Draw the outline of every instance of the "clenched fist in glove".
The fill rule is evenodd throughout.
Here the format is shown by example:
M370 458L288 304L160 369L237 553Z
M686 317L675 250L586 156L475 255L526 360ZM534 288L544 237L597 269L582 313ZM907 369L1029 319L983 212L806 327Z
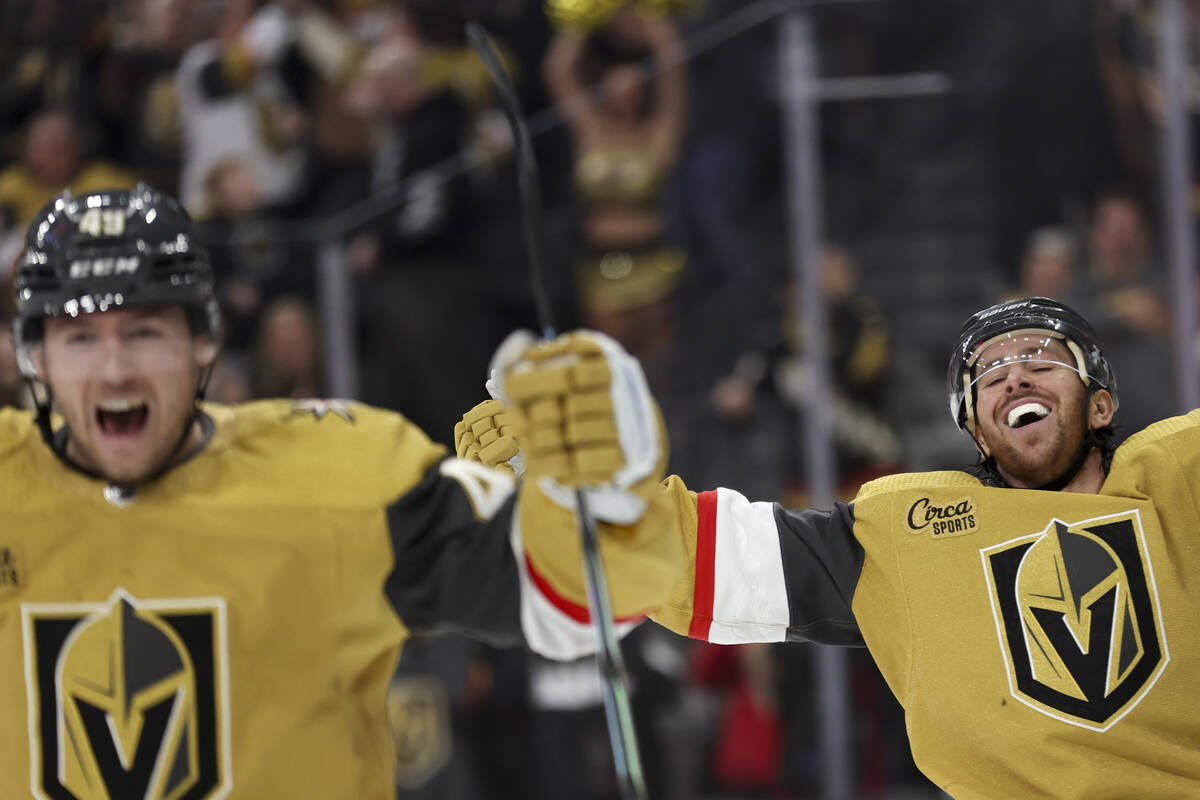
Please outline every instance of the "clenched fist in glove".
M590 513L597 522L615 615L620 619L633 619L655 610L666 598L686 560L668 496L658 485L668 457L661 419L639 364L608 336L581 330L541 343L524 331L511 335L496 353L486 387L492 398L471 409L455 427L455 443L458 456L509 470L524 478L519 503L522 546L533 570L555 588L557 595L584 615L588 614L579 536L562 536L563 529L574 527L575 489L586 488ZM564 657L581 654L594 645L594 635L583 626L578 634L586 649L562 651Z
M459 458L478 462L510 472L520 478L524 472L523 461L516 438L516 417L500 400L492 398L477 405L467 412L455 426L454 435L456 454Z
M525 478L535 481L546 495L563 507L574 508L574 489L587 487L595 518L619 524L631 524L644 512L646 496L656 487L666 463L666 447L657 407L650 394L640 365L609 337L593 331L576 331L547 342L534 342L529 334L519 332L510 336L497 352L488 389L514 412L514 419L494 415L496 436L485 428L479 438L480 456L489 446L488 461L512 458L505 432L517 436L524 459ZM488 411L486 402L467 415Z

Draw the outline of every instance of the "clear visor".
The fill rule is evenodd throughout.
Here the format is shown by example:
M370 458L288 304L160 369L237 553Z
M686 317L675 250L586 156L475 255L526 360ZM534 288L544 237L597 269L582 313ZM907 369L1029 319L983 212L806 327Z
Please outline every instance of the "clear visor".
M1077 374L1085 386L1091 384L1083 353L1075 343L1058 334L1041 329L1006 332L981 343L966 361L963 368L962 384L965 388L962 399L965 411L965 428L974 431L976 387L983 388L995 381L1003 381L1012 369L1035 371L1065 368Z
M967 385L968 393L979 384L985 385L1005 378L1012 368L1033 370L1062 367L1075 372L1086 385L1090 381L1087 374L1080 366L1083 357L1076 352L1069 341L1044 331L1017 331L1000 335L980 345L966 363L969 376L973 373Z

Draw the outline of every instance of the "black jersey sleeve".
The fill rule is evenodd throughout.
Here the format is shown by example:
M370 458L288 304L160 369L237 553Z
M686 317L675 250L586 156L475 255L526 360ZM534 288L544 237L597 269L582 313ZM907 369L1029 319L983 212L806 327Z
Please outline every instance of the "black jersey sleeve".
M854 513L852 504L837 502L831 510L792 510L776 505L775 511L790 619L787 635L788 641L805 640L829 644L860 646L864 644L851 608L854 593L864 562L863 548L853 536Z
M481 470L472 470L467 482L448 473L445 465L458 460L449 459L433 467L418 484L389 506L386 513L394 564L385 584L385 594L403 623L414 631L459 631L495 645L521 643L520 578L510 539L516 494L506 475L481 475Z
M665 483L665 490L674 496L678 512L676 519L689 556L666 605L653 615L655 620L676 632L715 643L771 642L804 640L843 645L864 644L851 608L865 553L854 536L854 506L839 502L830 510L792 510L771 502L752 502L737 492L726 488L697 493L689 491L675 475Z

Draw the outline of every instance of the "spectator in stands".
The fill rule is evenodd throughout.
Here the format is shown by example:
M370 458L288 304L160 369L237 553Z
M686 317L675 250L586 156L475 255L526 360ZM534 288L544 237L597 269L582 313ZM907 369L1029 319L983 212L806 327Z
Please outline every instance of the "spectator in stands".
M248 353L252 347L262 309L278 296L293 295L311 303L316 297L312 250L297 242L295 229L285 225L295 209L267 207L257 171L244 158L230 157L215 162L205 179L205 212L197 225L197 235L209 248L218 295L227 324L226 347L238 353Z
M316 321L310 308L304 301L293 297L281 297L272 302L264 311L260 325L256 360L253 378L253 394L258 397L282 397L302 399L323 397L318 332Z
M105 2L83 2L79 0L27 0L0 3L0 166L18 160L22 147L21 134L28 129L35 117L48 109L62 109L86 125L96 153L115 158L116 144L108 127L114 112L119 114L119 109L104 108L107 96L103 84L110 53L109 28L114 4Z
M200 0L137 0L116 4L111 35L113 53L106 72L105 94L113 121L109 125L115 133L112 151L142 179L168 193L177 194L183 160L180 98L176 75L182 57L195 42L209 38L224 13L223 4L204 2Z
M643 361L652 384L656 381L657 366L675 334L675 318L670 299L680 280L685 259L682 250L668 241L662 193L678 160L686 119L687 85L682 46L672 22L631 5L623 7L601 26L587 33L564 27L554 36L544 63L544 74L551 95L563 113L575 144L575 185L582 208L582 243L577 275L584 325L610 334Z
M303 95L312 66L298 43L301 29L299 17L283 2L267 3L256 9L250 0L231 0L214 39L200 42L185 52L176 75L182 116L183 146L181 201L194 214L202 211L205 179L215 163L232 156L245 159L255 171L266 202L271 205L297 203L305 197L312 120Z
M351 244L351 266L360 276L362 314L369 336L364 354L364 400L401 411L422 428L449 444L457 408L474 397L478 376L485 375L491 352L503 334L492 325L488 298L479 286L488 278L475 247L474 234L482 221L466 168L465 151L472 132L468 105L452 84L431 78L429 65L444 49L430 42L425 16L396 10L387 35L367 53L358 80L350 88L352 106L371 121L375 136L371 180L373 193L387 199L388 205ZM447 324L446 313L472 324ZM459 366L452 370L443 368L451 361Z
M0 171L0 208L7 212L8 226L23 231L39 210L65 188L81 193L107 188L128 188L136 183L136 177L122 168L104 160L87 158L82 151L78 127L68 112L59 110L49 110L34 116L26 132L22 160Z
M233 405L254 399L244 359L233 353L223 353L220 359L215 363L209 381L206 397L209 401Z
M858 288L858 268L848 250L832 244L823 250L821 261L827 326L827 344L833 402L832 425L840 489L852 495L863 481L897 470L901 458L900 443L886 415L885 401L889 385L887 365L891 337L880 310ZM752 416L765 396L776 395L791 410L793 424L799 424L813 398L803 343L796 341L799 331L793 325L784 329L791 334L777 350L764 352L753 351L743 356L732 374L714 385L711 401L722 418L733 422ZM803 486L802 467L797 463L788 470ZM781 437L785 443L799 441L799 434ZM794 300L790 292L785 296L784 307L790 307ZM797 450L790 444L783 445L791 453Z
M1121 376L1121 415L1125 434L1180 411L1166 376L1173 374L1169 337L1171 317L1165 289L1165 275L1155 255L1141 202L1130 194L1115 191L1102 194L1094 204L1088 236L1087 268L1081 276L1076 290L1066 301L1091 321L1102 342L1115 371Z
M1020 269L1020 284L1013 297L1038 296L1061 299L1071 291L1076 278L1077 265L1074 239L1064 229L1046 227L1036 230L1029 236Z
M687 341L704 340L706 353L700 363L687 365L690 377L708 382L728 372L740 352L774 346L779 336L777 308L772 300L771 247L752 231L752 220L763 213L763 177L777 171L779 155L775 90L767 77L775 64L775 33L770 26L757 26L711 49L702 48L688 59L689 115L685 141L670 194L670 224L687 253L687 269L679 290L680 332ZM697 13L706 28L743 7L743 0L707 0ZM851 159L862 169L867 158ZM840 133L832 139L844 144L847 138ZM695 27L695 14L686 18ZM862 180L847 183L857 187Z

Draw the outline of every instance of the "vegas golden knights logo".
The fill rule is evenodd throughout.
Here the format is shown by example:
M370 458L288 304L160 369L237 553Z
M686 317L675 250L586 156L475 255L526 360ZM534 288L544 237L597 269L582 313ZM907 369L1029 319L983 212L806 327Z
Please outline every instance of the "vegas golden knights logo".
M395 776L398 787L410 789L422 787L445 767L450 760L452 747L448 702L443 684L431 678L419 676L404 676L395 679L389 686L386 703L389 726L393 742L395 759Z
M1049 716L1093 730L1106 731L1146 696L1169 659L1157 596L1139 514L1133 511L1070 524L1053 519L1044 531L980 551L992 591L992 603L1001 645L1006 656L1011 692L1018 700Z
M228 796L232 784L229 736L228 675L224 604L220 599L140 601L118 589L106 603L22 605L24 631L33 795L44 800L214 800Z

